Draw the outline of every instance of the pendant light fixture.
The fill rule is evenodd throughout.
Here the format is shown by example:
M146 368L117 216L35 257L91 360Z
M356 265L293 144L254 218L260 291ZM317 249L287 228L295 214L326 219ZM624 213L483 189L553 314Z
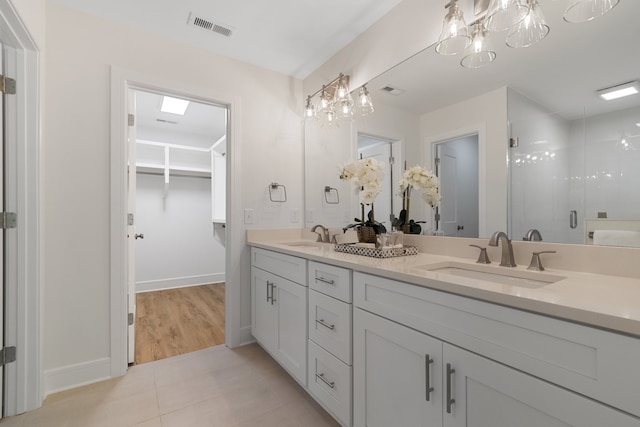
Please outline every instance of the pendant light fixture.
M546 37L550 30L546 22L538 1L539 0L527 0L529 11L525 18L518 23L508 34L506 39L506 43L509 47L516 48L520 48L532 46Z
M374 112L374 107L372 102L371 97L365 85L363 85L360 89L358 97L357 102L354 108L355 108L356 112L362 116L366 116Z
M468 51L470 51L461 61L461 65L466 68L478 68L488 64L495 60L496 54L490 47L487 37L488 34L482 21L479 21L471 25L472 31L472 41Z
M307 100L305 107L305 116L306 118L310 118L314 116L315 114L315 108L311 102L311 96L309 96L308 95Z
M496 32L505 30L517 24L524 19L529 11L529 7L526 2L526 0L491 0L488 7L486 17L486 27L489 31Z
M572 23L578 23L592 20L606 13L615 7L619 2L619 0L571 0L569 5L565 11L563 17L565 21Z
M470 45L471 40L468 34L468 29L461 10L458 7L457 0L450 0L452 1L444 7L449 9L443 22L442 30L435 48L436 52L442 55L454 55L462 52Z

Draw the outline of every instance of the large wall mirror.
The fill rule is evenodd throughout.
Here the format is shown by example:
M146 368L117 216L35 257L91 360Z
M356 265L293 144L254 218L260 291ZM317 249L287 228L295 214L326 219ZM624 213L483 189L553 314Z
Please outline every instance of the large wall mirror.
M394 176L398 176L404 164L434 167L438 144L457 138L476 137L478 202L475 216L477 237L485 238L497 230L507 231L512 239L521 240L531 228L539 229L544 241L593 245L594 231L604 229L634 230L640 216L640 94L607 102L598 96L597 90L640 79L640 27L636 21L640 13L640 1L624 0L608 13L590 22L570 25L561 18L567 2L546 0L541 6L551 30L544 40L530 48L516 49L507 47L501 34L491 34L490 39L497 56L494 62L478 69L461 68L459 56L444 57L436 54L433 45L367 83L377 109L372 115L330 130L307 121L305 131L305 193L306 225L320 223L337 227L347 225L358 212L357 201L349 186L338 179L339 165L358 156L358 135L364 135L396 143ZM427 221L426 231L444 226L435 222L434 211L417 203L412 218ZM339 189L340 203L329 205L324 197L326 186ZM398 215L400 200L394 198L395 187L390 195L394 212ZM464 230L456 230L455 225L444 234L465 236ZM441 25L441 16L433 24Z

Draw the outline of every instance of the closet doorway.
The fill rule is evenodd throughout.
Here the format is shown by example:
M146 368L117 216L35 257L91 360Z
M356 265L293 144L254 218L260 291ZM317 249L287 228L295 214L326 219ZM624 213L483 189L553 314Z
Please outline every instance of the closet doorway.
M130 111L135 111L134 118L129 119L129 144L131 161L129 165L129 212L133 214L130 236L130 315L134 321L129 332L129 363L138 364L173 356L224 343L226 166L228 107L182 98L178 95L131 89L129 95Z

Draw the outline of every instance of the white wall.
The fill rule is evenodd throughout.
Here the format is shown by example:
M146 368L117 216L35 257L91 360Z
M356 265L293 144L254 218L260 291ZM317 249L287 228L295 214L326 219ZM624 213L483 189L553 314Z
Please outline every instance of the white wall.
M292 227L289 215L283 212L293 207L302 208L302 150L300 124L301 82L288 77L78 13L51 3L47 6L46 34L47 44L47 61L44 148L44 167L48 176L44 186L46 299L44 303L44 374L62 376L76 369L87 373L81 381L94 381L101 371L91 368L97 363L102 369L110 354L109 257L110 164L110 70L112 66L214 94L221 103L234 101L231 118L235 131L230 143L234 148L230 171L236 190L230 197L236 207L229 217L236 227L232 235L231 270L226 271L228 286L240 294L241 303L230 312L238 336L232 337L236 345L250 337L250 293L249 250L245 243L245 225L241 223L243 207L255 209L255 228ZM285 206L268 203L267 186L272 180L287 185L289 201ZM73 386L59 381L57 387Z
M144 234L144 239L136 240L136 292L218 282L224 281L225 257L224 247L214 238L211 217L211 178L171 176L167 197L164 198L164 177L160 175L137 174L136 188L136 232Z

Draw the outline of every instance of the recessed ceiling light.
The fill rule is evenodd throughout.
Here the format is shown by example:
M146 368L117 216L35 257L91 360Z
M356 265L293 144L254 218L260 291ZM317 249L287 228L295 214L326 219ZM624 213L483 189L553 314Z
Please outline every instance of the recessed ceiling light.
M635 126L640 127L640 122L635 124L637 125Z
M636 81L631 82L619 85L604 89L598 90L597 92L599 96L606 100L611 100L635 94L640 93L640 82Z
M180 115L184 115L187 108L190 102L186 100L180 99L164 96L161 108L162 112Z

